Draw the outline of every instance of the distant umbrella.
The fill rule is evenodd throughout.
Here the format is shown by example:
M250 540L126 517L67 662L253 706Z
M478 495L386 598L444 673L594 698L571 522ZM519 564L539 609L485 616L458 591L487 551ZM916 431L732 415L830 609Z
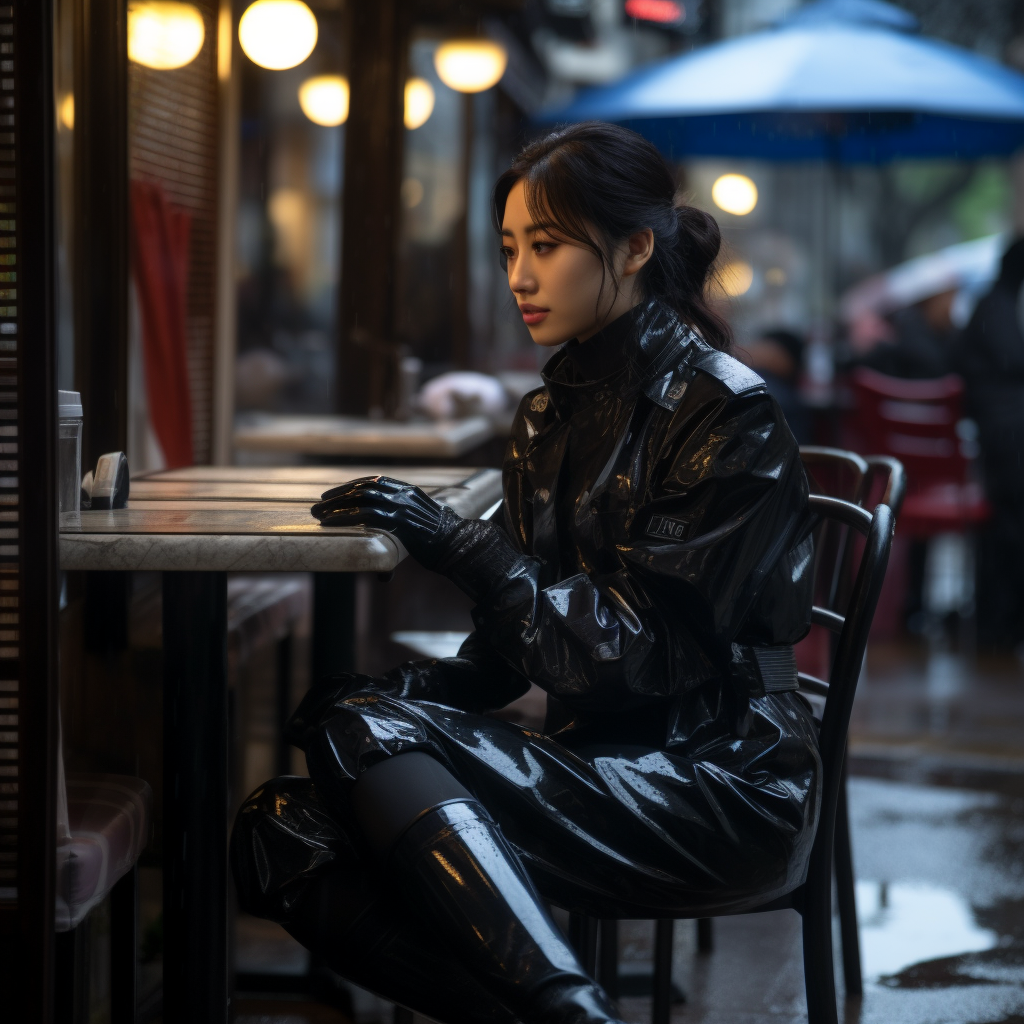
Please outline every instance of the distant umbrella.
M655 142L666 154L677 158L708 156L778 160L822 159L844 163L880 163L899 158L952 157L964 159L1009 154L1024 144L1024 76L983 57L943 42L920 36L917 19L903 9L875 0L821 0L799 10L777 27L722 42L643 69L613 85L587 90L566 106L545 111L540 117L545 123L602 120L627 124Z

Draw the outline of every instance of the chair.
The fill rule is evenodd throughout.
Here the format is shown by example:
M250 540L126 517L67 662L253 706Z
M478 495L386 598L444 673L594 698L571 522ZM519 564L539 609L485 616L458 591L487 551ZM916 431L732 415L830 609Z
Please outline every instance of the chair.
M933 380L906 380L890 377L866 368L857 368L851 378L857 407L850 427L857 436L859 450L877 452L902 461L910 486L898 525L901 536L926 538L945 533L963 533L989 518L991 511L978 482L972 478L974 458L968 441L961 437L963 382L953 375Z
M864 506L881 487L879 500L890 507L897 521L906 491L906 480L902 464L890 455L861 457L856 453L828 447L802 446L801 457L811 483L818 492ZM849 825L845 765L837 808L834 855L845 987L848 996L860 996L863 991L855 897L855 883ZM816 599L828 607L846 607L853 582L852 561L856 547L846 527L818 536L818 574ZM713 944L711 919L698 919L698 952L710 952ZM835 654L835 638L832 634L828 651L811 651L812 655L824 654L830 662ZM833 566L830 575L823 570L828 565ZM813 644L813 633L806 641Z
M906 493L906 477L900 461L888 455L862 457L854 453L832 448L805 446L801 448L801 458L812 482L820 491L828 491L831 497L844 497L839 491L845 481L850 490L850 500L863 507L874 498L874 492L882 487L879 501L890 508L897 523ZM845 987L847 995L857 997L863 994L862 976L855 896L855 881L849 820L845 759L837 804L834 844L834 859ZM848 603L853 582L852 559L855 547L846 529L839 541L843 548L836 551L835 568L829 587L828 605L843 607ZM834 636L830 657L835 655Z
M845 616L832 608L815 605L811 622L838 634L828 682L801 671L800 689L826 699L819 738L823 769L821 812L805 882L792 892L745 913L791 908L799 911L803 920L803 951L809 1024L838 1024L832 949L832 879L835 832L840 806L845 810L844 769L848 726L871 623L885 573L896 518L889 506L880 503L872 513L850 501L813 494L809 504L822 525L831 524L861 533L865 539ZM668 1024L672 994L672 918L656 922L653 1024ZM597 967L597 923L574 914L573 933L585 965L592 973ZM609 976L617 958L609 929L602 942L600 979L614 991L614 977ZM830 581L835 575L831 562L816 555L816 579L826 572ZM891 465L890 492L898 490L898 474ZM848 847L848 826L844 837Z
M152 812L152 791L145 781L127 776L104 774L70 774L64 780L63 759L58 759L58 843L55 916L57 978L56 1020L72 1024L87 1019L87 976L81 925L92 909L109 896L111 900L110 958L111 968L111 1024L135 1024L137 1005L138 858L149 841Z

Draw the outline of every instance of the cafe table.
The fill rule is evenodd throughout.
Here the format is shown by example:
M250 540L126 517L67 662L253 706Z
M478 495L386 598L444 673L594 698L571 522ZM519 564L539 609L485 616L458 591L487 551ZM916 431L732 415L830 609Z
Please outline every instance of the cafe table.
M490 440L496 431L490 420L482 416L472 416L457 420L439 421L420 419L400 422L349 416L248 413L240 416L236 422L233 437L234 447L240 451L266 453L331 456L347 458L445 460L462 456Z
M401 544L386 532L355 527L321 527L308 510L327 488L374 471L364 466L294 467L193 467L149 474L133 479L128 509L66 513L61 516L60 555L62 571L161 571L163 580L164 742L164 1014L167 1021L226 1022L228 1013L227 824L229 816L226 642L228 572L313 572L315 580L351 580L359 572L390 573L407 554ZM414 468L389 467L386 474L414 483L467 518L486 516L502 499L498 470L419 466ZM321 634L333 627L344 637L346 623L326 621L320 608ZM329 587L316 587L315 600L332 593Z

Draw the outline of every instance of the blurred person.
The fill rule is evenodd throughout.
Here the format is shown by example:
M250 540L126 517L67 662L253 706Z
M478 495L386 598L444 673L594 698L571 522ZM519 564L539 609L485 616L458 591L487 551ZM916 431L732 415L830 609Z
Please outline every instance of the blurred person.
M889 376L906 379L930 379L944 376L951 372L951 353L956 334L951 315L957 289L949 289L925 298L914 304L881 317L874 314L863 316L850 325L847 338L852 355L849 365L866 367Z
M779 404L790 428L799 444L811 444L813 439L812 414L801 398L799 387L803 366L805 342L797 333L784 329L774 329L762 332L756 339L736 351L738 356L761 376L769 392Z
M1002 258L1000 274L991 290L980 300L955 349L953 365L965 380L967 413L977 422L986 495L992 507L992 519L980 529L976 596L979 643L992 649L1010 650L1024 642L1024 334L1021 323L1021 295L1024 282L1024 238L1011 245Z
M621 1018L552 921L544 900L600 916L662 917L680 911L744 907L790 891L804 880L815 831L821 770L813 717L798 694L793 644L808 631L812 599L813 523L799 450L777 403L754 372L727 354L729 330L710 307L706 293L721 234L709 214L676 202L672 171L652 144L623 127L591 123L568 127L529 145L496 184L492 210L511 289L535 344L554 350L537 388L520 403L504 463L504 510L496 521L466 521L412 485L384 477L363 478L330 490L312 510L322 523L387 529L424 565L450 578L475 601L475 630L455 658L405 664L379 678L343 674L314 686L289 723L289 736L305 751L311 777L273 779L245 801L232 834L232 860L243 909L278 921L345 978L428 1016L455 1024L608 1024ZM485 716L525 693L531 680L549 693L544 733Z

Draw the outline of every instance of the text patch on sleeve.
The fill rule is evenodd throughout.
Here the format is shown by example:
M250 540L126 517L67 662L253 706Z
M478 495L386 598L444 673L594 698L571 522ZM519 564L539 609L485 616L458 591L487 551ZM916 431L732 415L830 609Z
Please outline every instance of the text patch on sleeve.
M661 515L654 515L651 519L646 531L647 535L652 537L679 540L684 539L687 531L687 525L684 521Z

